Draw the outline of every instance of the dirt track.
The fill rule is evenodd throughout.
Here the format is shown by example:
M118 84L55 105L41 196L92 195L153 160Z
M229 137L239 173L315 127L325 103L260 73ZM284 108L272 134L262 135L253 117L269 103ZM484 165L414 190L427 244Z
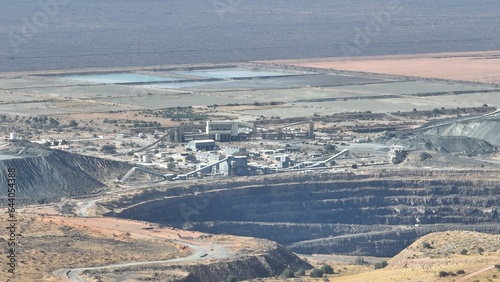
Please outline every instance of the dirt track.
M487 267L482 269L475 272L469 274L455 281L456 282L465 282L470 280L471 278L481 274L490 270L494 268L494 266L489 266Z
M110 218L69 218L58 216L49 216L44 218L45 221L52 221L83 229L87 229L94 233L102 235L116 235L125 234L133 239L160 238L168 239L174 243L192 249L192 253L188 256L166 260L154 261L143 261L113 264L104 266L76 268L69 268L59 269L53 272L56 276L63 277L72 281L86 281L79 276L84 270L97 270L113 268L120 268L141 265L161 264L170 263L182 264L187 263L198 263L201 261L209 261L213 259L222 259L231 258L233 253L232 248L235 247L224 244L215 243L208 240L198 240L207 234L197 232L169 229L160 229L152 224L142 222L125 220Z
M81 268L67 269L59 269L53 272L56 276L67 278L70 281L84 282L87 281L79 276L84 270L98 270L116 268L120 268L143 265L182 263L188 263L206 261L215 258L229 258L229 252L225 247L220 245L214 246L213 245L211 250L209 247L187 243L181 240L175 240L176 243L184 244L194 251L191 255L184 257L167 260L157 261L148 261L134 262L115 264L105 266Z

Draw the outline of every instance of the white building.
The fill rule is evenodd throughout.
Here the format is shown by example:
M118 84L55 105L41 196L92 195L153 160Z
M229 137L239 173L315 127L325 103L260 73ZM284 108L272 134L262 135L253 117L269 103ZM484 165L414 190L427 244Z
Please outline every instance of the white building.
M206 139L208 140L197 140L189 141L189 142L186 147L187 148L193 150L191 151L204 150L206 151L213 150L217 147L216 146L215 141L210 139Z
M248 135L250 131L248 129L255 127L252 123L241 122L235 121L207 121L206 129L206 133L208 137L214 140L223 142L234 141L238 141L240 138L240 133ZM248 130L241 129L240 127L247 129Z

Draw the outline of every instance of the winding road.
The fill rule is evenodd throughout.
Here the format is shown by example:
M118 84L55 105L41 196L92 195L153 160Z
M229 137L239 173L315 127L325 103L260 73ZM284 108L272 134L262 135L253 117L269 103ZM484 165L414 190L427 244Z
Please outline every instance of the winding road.
M187 246L193 250L193 253L188 256L166 260L152 261L146 261L123 263L113 264L104 266L77 268L66 268L55 270L53 274L73 282L84 282L87 280L80 276L83 271L88 270L96 270L128 267L144 265L161 264L165 264L170 265L176 263L186 263L196 261L201 261L215 259L231 258L231 253L227 247L219 244L215 244L210 247L198 245L180 240L172 240L172 242L182 244Z
M159 233L157 231L153 232L144 226L150 227L149 223L144 222L130 221L104 217L91 220L88 214L88 210L92 208L99 199L87 199L77 203L77 209L80 217L75 218L63 218L66 223L73 221L74 224L86 226L89 228L105 229L112 232L130 232L132 237L141 238L157 238L166 240L169 242L189 247L192 251L191 255L166 260L148 261L141 261L121 263L117 263L103 266L94 266L75 268L64 268L53 271L54 276L62 277L68 281L74 281L81 282L88 281L81 274L86 270L96 270L131 267L135 266L161 264L166 265L181 264L204 261L209 261L213 259L225 259L232 258L234 255L230 245L226 243L215 243L204 240L197 240L192 237L195 233L184 234L184 237L180 235L184 232L180 230L165 230ZM204 235L200 232L197 236Z

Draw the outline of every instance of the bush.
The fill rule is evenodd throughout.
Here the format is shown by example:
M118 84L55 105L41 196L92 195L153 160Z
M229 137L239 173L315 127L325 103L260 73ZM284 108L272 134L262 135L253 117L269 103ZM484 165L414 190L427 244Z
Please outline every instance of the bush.
M226 282L237 282L237 280L235 276L231 275L227 277Z
M425 161L424 160L432 158L432 155L426 152L421 152L419 156L421 161Z
M329 265L326 265L326 264L322 266L321 269L322 270L324 274L332 274L334 273L334 269Z
M321 269L317 269L316 268L312 269L310 273L310 277L316 278L320 277L323 277L323 271Z
M197 156L191 155L187 155L185 158L186 161L195 162L197 160L196 157Z
M426 249L433 249L433 248L429 243L425 242L423 242L422 245L423 248Z
M465 271L463 270L459 270L455 273L460 274L465 274Z
M295 276L304 276L305 274L305 270L303 269L299 269L295 274Z
M385 261L380 262L374 264L374 269L380 269L385 267L389 264Z
M447 277L449 275L448 272L444 271L440 271L439 273L439 277Z
M284 269L280 276L282 278L290 278L295 277L294 274L293 270L288 268L287 268L285 269Z
M500 269L500 264L496 264L495 267L496 269Z
M461 255L465 255L469 252L468 251L467 249L463 249L460 253Z
M167 169L171 170L175 169L176 165L172 162L168 162L167 165Z
M364 259L362 257L358 257L354 260L354 264L357 265L364 265L365 263Z
M78 124L75 120L70 120L69 123L70 128L71 127L75 127L79 125Z
M336 150L336 146L331 144L329 144L325 146L324 149L325 152L330 153L334 152Z
M103 145L100 150L101 152L110 154L112 153L116 153L116 146L112 144L106 144L108 145Z

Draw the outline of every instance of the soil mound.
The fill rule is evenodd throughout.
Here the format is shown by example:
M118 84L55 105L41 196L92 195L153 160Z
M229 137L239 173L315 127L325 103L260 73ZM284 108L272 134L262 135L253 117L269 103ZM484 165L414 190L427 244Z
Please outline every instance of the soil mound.
M125 173L131 166L127 164L93 157L80 155L52 149L36 144L25 141L21 142L15 142L7 149L0 151L0 170L6 173L9 168L14 168L16 171L16 199L18 203L33 203L33 201L42 202L57 200L63 197L81 196L99 192L106 186L103 182L108 177ZM7 187L7 180L4 176L0 181L1 187ZM0 201L5 201L7 196L5 192L0 195Z
M462 136L474 138L483 140L495 146L500 146L500 135L498 134L500 131L500 118L487 118L487 119L468 121L462 122L458 122L434 128L424 131L424 134L428 135L443 136Z
M402 145L408 150L425 150L438 151L444 153L490 153L495 151L495 147L486 141L481 139L463 136L433 136L417 134L412 136L404 136L390 139L384 143L388 145Z

